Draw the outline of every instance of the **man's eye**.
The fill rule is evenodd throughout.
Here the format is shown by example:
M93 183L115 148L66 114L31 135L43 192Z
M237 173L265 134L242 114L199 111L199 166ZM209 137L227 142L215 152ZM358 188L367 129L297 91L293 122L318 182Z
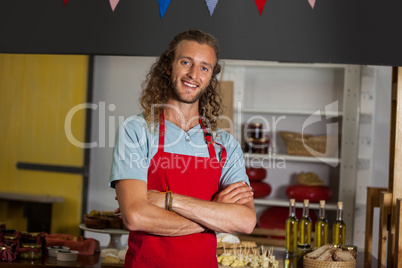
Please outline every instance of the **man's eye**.
M187 61L182 61L182 64L184 65L188 65L191 64Z
M209 68L205 67L202 67L202 70L206 72L209 71Z

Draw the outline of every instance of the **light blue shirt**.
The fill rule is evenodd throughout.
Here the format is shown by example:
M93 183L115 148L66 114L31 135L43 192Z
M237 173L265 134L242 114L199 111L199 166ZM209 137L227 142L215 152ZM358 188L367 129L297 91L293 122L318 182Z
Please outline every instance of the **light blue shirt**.
M143 115L136 115L128 118L120 124L117 132L115 145L113 153L113 158L109 186L114 187L115 181L123 179L137 179L147 182L147 178L148 168L151 160L158 151L159 135L159 129L152 131L149 130ZM166 130L164 152L201 157L209 157L208 147L205 142L203 130L199 124L186 132L174 124L169 121L165 120ZM213 133L214 140L224 146L227 152L227 159L223 167L219 184L221 190L234 182L243 181L249 183L245 170L245 166L242 149L236 139L226 131L219 130ZM221 149L218 145L214 145L216 155L220 158Z

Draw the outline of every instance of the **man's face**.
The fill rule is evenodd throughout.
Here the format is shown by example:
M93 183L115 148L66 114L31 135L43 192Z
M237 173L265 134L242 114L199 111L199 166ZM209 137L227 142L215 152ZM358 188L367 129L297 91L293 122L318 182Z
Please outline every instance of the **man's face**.
M186 103L195 103L203 94L210 83L214 67L216 62L216 58L214 50L211 46L197 43L198 42L184 40L179 43L176 49L175 57L172 63L172 71L167 70L167 73L170 77L173 87L174 98L179 101Z

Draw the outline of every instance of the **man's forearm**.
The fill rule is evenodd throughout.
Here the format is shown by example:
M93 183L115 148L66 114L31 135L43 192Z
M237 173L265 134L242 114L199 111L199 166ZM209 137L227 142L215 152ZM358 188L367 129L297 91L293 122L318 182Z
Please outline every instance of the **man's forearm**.
M156 203L151 203L147 197L147 190L145 182L137 180L121 180L116 185L116 197L119 204L119 210L124 223L129 231L142 231L151 234L165 236L179 236L202 232L206 229L200 225L173 212L164 209L165 194L161 194L161 200Z
M136 220L129 221L128 228L134 231L143 231L151 234L163 236L178 236L191 234L203 232L205 228L199 224L183 217L174 212L164 210L159 208L152 205L146 205L144 208L136 212L132 211L128 211L125 213L137 213L131 217L135 217L137 214L138 219ZM130 217L126 217L127 220Z
M236 204L212 202L213 201L206 201L190 197L176 194L173 194L173 211L207 228L215 231L231 233L235 232L250 233L254 228L256 223L256 219L254 207L252 200L246 204Z

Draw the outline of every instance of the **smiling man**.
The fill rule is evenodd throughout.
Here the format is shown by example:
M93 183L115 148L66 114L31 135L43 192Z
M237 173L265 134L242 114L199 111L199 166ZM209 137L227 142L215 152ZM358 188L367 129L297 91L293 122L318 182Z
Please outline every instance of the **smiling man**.
M217 120L222 111L221 97L218 91L217 75L220 71L218 43L214 37L199 30L188 30L177 34L148 73L140 101L144 110L142 114L128 118L119 126L113 158L110 185L115 189L121 215L126 227L130 230L129 239L129 248L126 256L125 267L209 267L218 267L216 259L216 239L215 232L236 232L249 233L255 228L256 220L253 196L245 170L242 151L237 141L228 133L217 128ZM129 159L137 159L142 161L134 162Z

